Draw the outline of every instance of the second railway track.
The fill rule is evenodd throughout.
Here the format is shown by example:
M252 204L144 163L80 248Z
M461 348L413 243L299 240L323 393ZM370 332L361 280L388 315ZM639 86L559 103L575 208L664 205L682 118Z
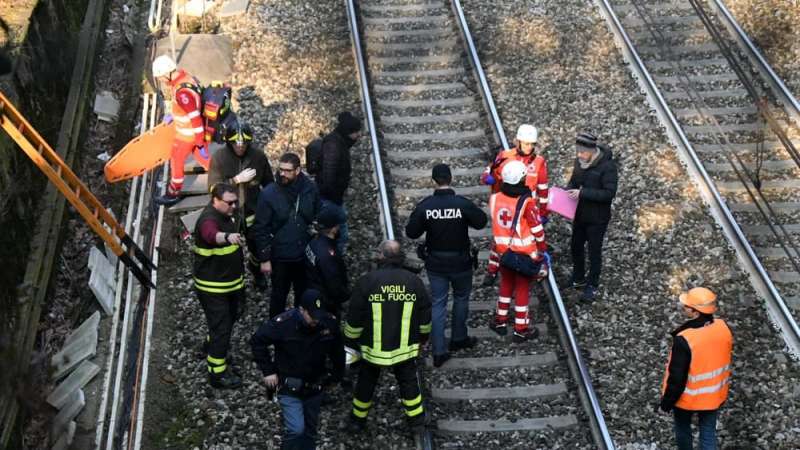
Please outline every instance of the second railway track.
M486 209L489 189L478 184L479 175L487 163L495 137L504 134L494 112L484 105L491 97L473 71L467 40L471 40L460 15L459 2L433 1L373 1L359 2L360 44L364 51L375 122L371 127L378 131L393 210L391 214L395 233L400 234L414 205L432 192L429 169L438 162L448 163L453 170L455 191ZM574 346L574 338L558 319L560 298L551 306L557 320L547 322L548 306L559 294L554 284L540 292L538 303L532 299L531 316L542 334L538 339L520 346L489 332L487 325L496 300L496 289L479 287L480 269L476 274L468 323L471 335L481 339L476 348L459 354L439 369L432 369L430 360L426 361L430 406L436 430L435 443L470 447L507 447L511 436L518 448L613 448L602 420L590 407L595 393L584 393L581 380L574 379L569 364L587 379L586 372ZM488 228L470 234L483 250L484 260L492 232ZM590 412L581 408L582 394ZM407 241L406 249L414 247Z

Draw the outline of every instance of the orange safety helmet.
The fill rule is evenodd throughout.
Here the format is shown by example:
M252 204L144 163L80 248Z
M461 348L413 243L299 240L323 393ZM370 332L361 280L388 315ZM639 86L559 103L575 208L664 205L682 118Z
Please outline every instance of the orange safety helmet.
M686 306L705 314L713 314L716 310L716 294L710 290L704 287L695 287L686 292L680 294L679 299L680 303Z

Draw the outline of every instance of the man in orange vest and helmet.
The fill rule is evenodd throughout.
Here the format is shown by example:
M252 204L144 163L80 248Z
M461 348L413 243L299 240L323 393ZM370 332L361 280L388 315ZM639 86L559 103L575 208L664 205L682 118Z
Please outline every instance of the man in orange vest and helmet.
M166 123L174 122L176 134L173 142L170 163L171 177L166 194L155 199L156 204L171 205L179 201L184 179L184 165L187 158L190 154L194 154L196 161L207 170L210 163L210 156L205 140L205 132L202 114L202 92L199 81L185 70L178 69L175 62L168 55L162 55L153 60L152 71L155 80L164 82L172 91L171 112L163 118Z
M499 191L490 197L490 208L492 220L493 247L490 253L489 273L500 272L500 283L497 307L491 329L501 335L506 335L512 296L515 300L514 311L514 327L513 342L520 343L537 336L537 329L530 326L529 313L529 293L531 281L547 276L547 265L545 261L547 249L543 227L539 220L540 214L535 200L525 182L527 167L522 161L512 161L504 165L502 173L503 182ZM540 264L540 270L537 276L528 276L499 264L502 254L507 251L527 255L535 262Z
M684 314L691 319L672 332L673 343L662 385L661 410L665 412L673 411L676 441L678 450L693 450L691 423L693 414L699 415L699 438L701 450L716 450L716 421L719 408L727 398L731 372L732 347L733 343L732 334L726 323L712 314L716 311L716 296L709 288L697 287L679 295Z
M512 161L520 161L525 164L526 168L525 184L538 200L539 215L546 219L548 212L548 201L549 193L547 167L546 161L539 153L537 144L538 140L538 130L534 125L524 124L517 129L515 147L500 151L492 164L487 167L481 177L481 183L490 185L492 193L496 193L500 191L503 181L502 171L506 164Z

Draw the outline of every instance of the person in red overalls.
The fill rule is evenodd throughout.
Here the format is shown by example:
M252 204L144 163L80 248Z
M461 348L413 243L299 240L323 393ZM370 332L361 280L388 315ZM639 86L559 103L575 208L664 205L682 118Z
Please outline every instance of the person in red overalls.
M190 154L194 154L196 161L208 171L210 160L210 155L204 139L204 127L202 115L202 92L199 81L185 70L178 69L175 62L168 55L162 55L153 60L152 71L155 80L164 82L172 91L171 113L163 117L166 123L174 122L176 134L173 142L170 163L171 177L166 194L155 199L156 204L171 205L178 202L184 181L184 167L185 161Z
M530 192L525 182L527 167L520 161L512 161L505 165L502 172L503 182L499 191L490 197L490 207L492 222L493 247L490 256L490 272L500 272L500 286L496 314L489 328L501 335L505 335L507 331L508 315L513 296L515 300L514 313L514 329L513 342L520 343L536 337L538 333L537 329L530 326L529 313L529 293L531 281L547 276L546 247L543 225L539 222L539 212L535 199L529 196ZM501 255L507 251L528 255L536 262L541 264L540 272L535 276L527 276L498 264ZM516 226L512 229L518 202L523 195L527 197L523 200Z

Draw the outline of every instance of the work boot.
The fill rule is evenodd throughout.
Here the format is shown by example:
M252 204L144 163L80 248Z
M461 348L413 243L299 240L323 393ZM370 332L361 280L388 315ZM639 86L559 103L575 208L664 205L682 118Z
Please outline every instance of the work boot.
M575 289L579 289L585 287L586 283L585 279L577 279L573 274L570 278L570 287Z
M438 368L442 366L445 362L452 358L451 357L450 353L443 353L445 354L435 355L433 357L433 363L434 367Z
M525 330L515 330L513 334L513 338L512 339L513 343L522 343L535 338L539 335L538 329L534 327L531 327Z
M211 386L217 389L236 389L242 386L242 379L238 376L234 374L227 370L219 374L209 373L209 379Z
M449 344L449 351L453 352L465 349L473 348L477 343L477 337L468 337L465 339L457 341L451 340Z
M162 205L167 207L177 204L181 199L179 193L172 193L168 191L168 192L163 195L154 198L154 203L158 205Z
M592 284L587 284L584 289L583 293L581 297L581 300L588 303L594 301L596 298L596 292L597 288L596 287L591 285Z
M490 330L494 331L496 333L501 336L505 336L507 333L507 323L505 322L498 322L494 319L489 325Z

